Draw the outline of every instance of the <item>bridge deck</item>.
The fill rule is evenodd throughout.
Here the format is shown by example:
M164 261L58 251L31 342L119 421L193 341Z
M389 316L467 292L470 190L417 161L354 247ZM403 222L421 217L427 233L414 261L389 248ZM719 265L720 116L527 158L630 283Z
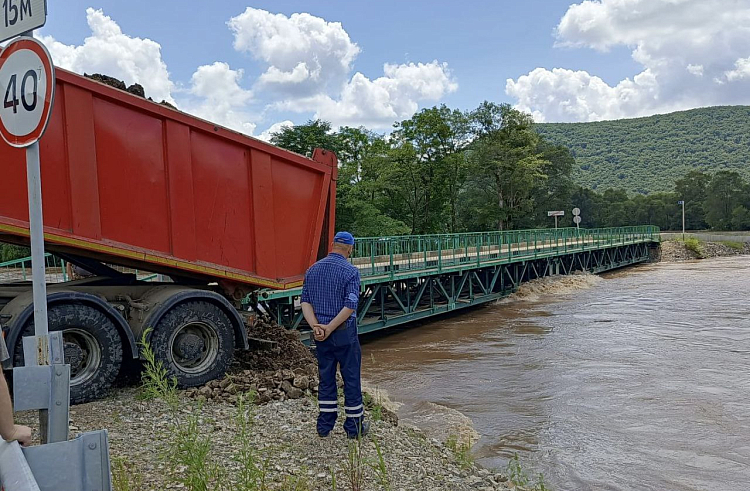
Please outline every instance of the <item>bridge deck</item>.
M620 246L659 241L659 228L646 226L605 229L585 229L531 230L424 236L412 236L358 239L350 262L360 270L363 290L366 286L389 280L410 278L538 259L562 256L577 252L605 249ZM287 290L265 290L258 295L265 300L296 297L301 293L301 287Z

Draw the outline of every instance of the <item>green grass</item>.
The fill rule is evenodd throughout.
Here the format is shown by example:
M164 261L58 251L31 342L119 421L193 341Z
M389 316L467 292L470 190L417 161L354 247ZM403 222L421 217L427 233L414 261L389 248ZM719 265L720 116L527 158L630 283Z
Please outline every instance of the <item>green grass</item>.
M726 246L735 250L739 251L743 251L745 247L745 243L743 242L727 241L722 241L721 243Z
M695 254L700 258L704 258L704 252L701 243L697 238L693 237L688 237L683 241L682 241L687 249Z
M458 463L462 468L467 469L474 465L474 461L470 451L470 445L467 443L461 442L456 435L450 435L446 441L446 446L454 455Z
M112 483L114 491L140 491L142 488L142 476L137 468L128 467L125 460L121 458L112 458L112 465L111 473L112 477Z
M518 454L515 454L509 461L506 467L506 474L510 482L517 486L523 487L531 491L550 491L544 480L543 474L539 473L535 482L522 467Z
M151 400L159 398L163 400L174 410L178 404L177 381L175 377L169 377L167 369L163 366L162 362L155 359L155 355L147 340L151 329L145 329L139 342L141 349L141 353L145 361L144 365L144 369L141 376L141 385L139 396L140 400Z
M187 419L175 423L171 432L173 437L170 443L167 458L173 475L178 483L190 491L204 491L224 489L224 474L219 466L210 459L212 452L212 439L200 431L203 426L199 420L200 407L199 411L190 413Z
M370 393L364 392L363 395L363 401L365 408L367 408L373 421L382 421L383 417L383 406L377 403Z
M382 449L377 440L373 438L373 442L376 450L377 458L374 463L370 464L376 474L380 487L386 491L390 491L391 489L388 471L384 456Z

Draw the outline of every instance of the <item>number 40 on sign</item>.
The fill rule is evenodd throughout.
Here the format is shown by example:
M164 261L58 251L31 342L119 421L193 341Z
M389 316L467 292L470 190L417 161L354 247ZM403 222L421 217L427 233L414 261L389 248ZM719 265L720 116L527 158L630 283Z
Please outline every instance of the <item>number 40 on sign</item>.
M54 96L54 67L46 48L33 38L21 37L11 42L0 54L0 127L0 134L7 143L16 147L26 147L37 141L45 131Z

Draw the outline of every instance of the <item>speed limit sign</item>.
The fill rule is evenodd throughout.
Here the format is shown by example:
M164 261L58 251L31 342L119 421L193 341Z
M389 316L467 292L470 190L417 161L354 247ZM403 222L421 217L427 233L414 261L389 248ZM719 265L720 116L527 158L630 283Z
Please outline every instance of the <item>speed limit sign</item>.
M38 141L45 131L53 105L55 81L54 66L45 46L32 37L20 37L11 42L0 54L0 134L9 145L16 147L27 147Z

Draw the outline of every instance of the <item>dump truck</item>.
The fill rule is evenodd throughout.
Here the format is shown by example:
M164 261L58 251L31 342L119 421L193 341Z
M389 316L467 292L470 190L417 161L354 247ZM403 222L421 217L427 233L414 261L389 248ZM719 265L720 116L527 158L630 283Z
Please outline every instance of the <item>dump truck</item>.
M47 286L49 330L63 332L65 362L71 365L71 400L76 404L103 396L127 362L141 358L141 339L145 339L157 358L182 387L199 386L226 373L236 349L249 349L242 299L259 288L285 289L300 286L307 268L326 253L334 233L337 160L332 152L316 148L311 159L62 69L57 69L56 98L48 128L40 143L45 246L49 252L93 274L89 277ZM0 143L0 242L22 245L29 244L28 203L24 152L4 143ZM18 281L0 285L0 323L15 367L23 364L22 337L34 334L32 291L30 282ZM149 271L166 277L162 282L143 282L122 267Z

